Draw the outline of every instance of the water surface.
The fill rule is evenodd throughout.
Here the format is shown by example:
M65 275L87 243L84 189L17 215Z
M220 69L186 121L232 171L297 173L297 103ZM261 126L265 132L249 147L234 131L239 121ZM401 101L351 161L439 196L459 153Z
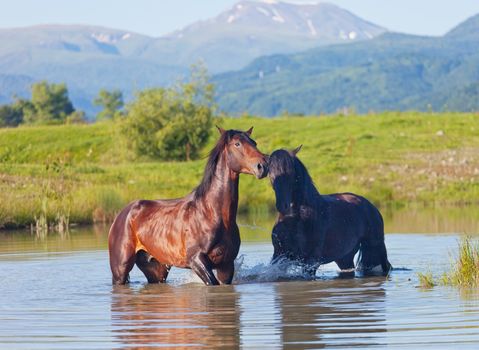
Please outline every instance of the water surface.
M453 288L441 287L425 290L418 288L417 272L429 270L438 275L449 268L451 256L456 250L457 240L465 230L471 234L478 233L473 223L462 230L460 221L447 224L449 228L457 227L457 231L427 233L427 225L408 229L413 233L394 233L402 230L390 230L386 237L390 261L397 269L388 277L340 279L334 263L321 267L315 281L281 281L278 272L267 266L273 250L269 240L270 218L260 222L249 222L241 227L243 239L234 286L205 287L187 270L173 269L166 285L148 285L138 268L133 269L129 286L111 287L106 246L106 227L77 229L65 236L53 235L42 238L26 232L0 232L0 349L102 349L193 348L199 347L268 349L341 348L468 348L475 349L479 343L479 294L475 291L460 292ZM406 217L402 219L410 224L415 219ZM390 219L386 227L395 226Z

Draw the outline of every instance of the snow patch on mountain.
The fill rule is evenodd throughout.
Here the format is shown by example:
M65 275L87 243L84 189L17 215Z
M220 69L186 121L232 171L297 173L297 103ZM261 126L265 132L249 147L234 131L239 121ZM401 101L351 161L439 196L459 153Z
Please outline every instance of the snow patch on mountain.
M317 32L311 19L308 19L307 22L308 27L310 31L311 35L316 36L317 36Z
M116 42L116 41L111 35L104 33L92 33L91 36L93 38L98 42L103 43L111 44Z
M285 20L274 7L272 10L274 14L274 16L272 18L273 20L279 22L279 23L283 23L287 22Z
M268 17L270 16L270 15L269 11L262 7L256 7L257 11Z

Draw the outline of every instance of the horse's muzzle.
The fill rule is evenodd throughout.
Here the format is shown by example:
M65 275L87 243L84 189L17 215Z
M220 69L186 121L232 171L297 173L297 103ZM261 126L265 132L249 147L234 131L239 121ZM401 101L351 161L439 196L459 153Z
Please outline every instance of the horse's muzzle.
M253 170L255 175L258 179L261 179L267 176L268 172L268 167L266 162L262 163L258 163L255 165Z

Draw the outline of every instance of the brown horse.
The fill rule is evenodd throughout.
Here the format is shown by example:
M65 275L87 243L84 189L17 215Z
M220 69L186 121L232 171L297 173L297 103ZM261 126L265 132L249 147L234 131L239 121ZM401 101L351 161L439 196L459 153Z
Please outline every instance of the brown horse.
M129 274L135 263L144 274L149 283L165 282L171 266L190 268L208 285L231 284L234 272L234 261L239 251L240 237L236 219L238 200L239 173L255 175L259 179L267 176L267 161L265 155L256 148L256 142L250 138L252 128L245 132L218 128L221 135L216 145L210 153L202 181L196 189L184 198L168 200L139 200L131 203L122 210L114 220L109 233L109 253L113 284L126 284L129 280ZM217 272L215 277L213 269Z

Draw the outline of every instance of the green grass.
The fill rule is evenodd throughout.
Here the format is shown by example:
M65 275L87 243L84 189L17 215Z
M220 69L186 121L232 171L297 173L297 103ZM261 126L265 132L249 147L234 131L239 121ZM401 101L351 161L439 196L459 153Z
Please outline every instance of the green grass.
M254 125L253 137L262 151L268 153L278 148L291 148L304 144L299 156L308 168L320 192L325 193L349 191L364 195L381 207L420 205L463 205L479 202L479 114L466 114L386 113L364 116L290 117L267 119L250 117L222 119L222 126L226 128L246 129ZM134 160L114 124L108 123L90 125L78 125L27 127L0 130L0 227L28 226L44 212L49 221L54 221L58 214L68 212L72 223L90 223L94 221L109 221L121 207L131 200L139 198L170 198L184 196L200 182L206 159L189 162L160 162L146 159ZM240 212L263 212L273 210L274 195L267 180L259 181L250 176L242 176L240 182ZM214 129L210 141L201 152L205 157L217 139ZM47 197L47 208L41 208Z
M419 272L418 275L420 286L421 288L428 289L434 287L436 284L434 280L434 278L431 272L423 273Z
M474 241L469 237L467 237L462 239L458 246L459 254L450 272L444 275L442 279L445 284L461 287L475 287L479 286L479 243Z
M436 279L430 272L424 273L418 273L420 287L425 288L431 288L439 284L449 286L453 286L465 289L479 286L479 242L475 241L470 237L464 237L458 244L458 254L452 264L450 271L444 273L440 278Z

